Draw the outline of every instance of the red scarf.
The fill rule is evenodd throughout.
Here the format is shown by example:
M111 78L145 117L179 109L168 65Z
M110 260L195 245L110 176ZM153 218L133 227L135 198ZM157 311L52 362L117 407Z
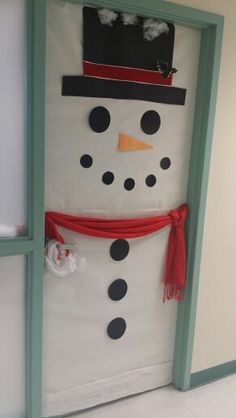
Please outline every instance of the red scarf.
M128 238L136 238L151 234L158 231L166 226L171 225L171 229L169 234L164 281L164 295L163 300L169 299L182 300L184 294L186 270L186 248L185 241L184 224L187 214L187 205L183 204L178 208L171 211L166 215L160 216L142 218L128 219L109 219L82 217L75 216L54 212L46 212L45 216L46 228L46 237L64 243L62 235L58 232L57 225L81 234L103 238L117 239Z

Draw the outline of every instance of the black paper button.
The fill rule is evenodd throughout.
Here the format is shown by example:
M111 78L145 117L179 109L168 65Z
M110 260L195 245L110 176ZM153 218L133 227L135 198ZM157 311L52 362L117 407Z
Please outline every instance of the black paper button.
M131 178L129 178L125 180L124 184L124 188L129 191L133 189L135 186L135 181Z
M151 110L146 112L142 115L141 122L140 122L143 132L149 135L151 135L155 133L159 130L161 122L160 116L159 116L158 112L154 111L155 110Z
M108 336L112 339L117 339L121 338L124 334L126 329L126 321L122 318L114 318L109 324L107 328L107 332Z
M90 155L86 154L85 154L83 155L82 155L80 159L80 163L82 167L87 168L91 167L93 163L93 159Z
M102 177L102 180L104 184L109 185L113 183L114 179L114 174L111 172L108 171L104 173Z
M127 256L129 252L129 242L124 239L116 239L112 244L110 248L110 254L113 260L118 261L120 261L127 257Z
M91 128L94 132L99 133L103 132L107 130L110 124L110 113L105 107L99 106L97 107L96 107L90 112L89 117L89 124Z
M170 159L167 157L165 157L161 159L160 164L161 168L164 170L166 170L170 167L171 163Z
M112 282L108 289L108 293L111 300L112 299L114 301L118 301L124 298L127 292L128 287L126 281L122 279L116 279L116 280Z
M149 175L147 176L145 181L147 186L149 187L153 187L156 183L156 177L153 175Z

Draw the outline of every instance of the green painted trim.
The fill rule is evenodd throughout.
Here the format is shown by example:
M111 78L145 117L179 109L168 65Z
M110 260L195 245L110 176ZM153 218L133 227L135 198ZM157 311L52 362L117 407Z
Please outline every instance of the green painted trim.
M27 194L26 198L27 208L27 235L31 240L33 236L33 209L32 205L33 197L33 175L32 175L34 167L33 164L33 142L31 138L32 136L32 128L33 110L32 106L33 98L33 87L32 89L33 81L32 71L33 67L33 56L32 52L33 48L33 7L32 0L27 0L28 13L27 30L27 83L26 87L27 91L27 103L26 108L27 112L26 119L26 126L27 136L26 151L27 173L26 179L27 183Z
M179 304L176 337L176 345L173 375L173 383L182 390L187 390L190 386L191 365L192 359L195 327L199 279L201 255L206 202L211 150L215 113L220 62L223 27L223 19L222 17L219 24L209 26L209 29L202 31L202 36L199 73L196 104L190 165L188 192L188 196L187 200L190 208L190 212L187 225L188 273L187 271L188 282L186 292L186 297L183 303Z
M38 241L39 237L42 239L44 228L44 216L42 217L44 206L44 130L45 84L45 54L46 20L46 0L28 0L29 6L29 28L28 51L28 106L27 110L28 118L28 207L28 220L29 238L34 237Z
M2 239L0 242L0 257L9 256L11 256L23 254L28 254L33 251L34 246L34 242L31 240L24 239L18 238L14 238L16 239Z
M167 1L159 0L128 0L127 2L123 0L69 0L71 3L82 4L89 6L110 8L111 9L132 12L145 16L156 16L180 24L187 24L188 26L207 27L211 24L216 24L220 22L221 16L213 13L207 12L189 7L176 4Z
M27 323L27 397L27 418L36 418L41 417L42 399L41 391L42 393L42 326L43 310L42 306L43 296L43 284L39 277L43 277L44 265L40 256L35 252L28 256L27 261L27 305L26 309Z
M45 99L45 48L46 26L46 0L28 0L29 21L28 54L28 159L29 163L28 216L29 235L33 240L33 252L27 257L27 418L41 418L42 364L42 332L43 310L43 286L44 264L44 121L45 117L44 113Z
M236 373L236 360L231 361L208 369L194 373L191 376L190 383L190 387L192 388L200 386L209 383Z

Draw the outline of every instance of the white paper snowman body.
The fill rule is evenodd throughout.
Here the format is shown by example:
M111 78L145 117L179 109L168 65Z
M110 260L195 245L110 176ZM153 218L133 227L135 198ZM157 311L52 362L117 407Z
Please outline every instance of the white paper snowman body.
M184 106L161 104L146 101L83 97L67 97L61 95L61 79L64 74L77 75L82 69L82 7L72 4L62 4L52 0L48 4L47 61L47 108L46 151L46 209L75 215L110 218L122 218L141 217L163 214L185 202L190 151L199 41L199 34L195 30L176 28L174 63L177 68L181 68L177 74L175 84L188 89L187 100ZM169 227L144 238L122 240L120 244L114 239L107 239L85 236L59 227L66 242L77 242L87 261L87 268L83 271L78 270L66 277L58 277L46 269L45 276L44 332L44 406L43 417L66 414L170 383L172 379L172 373L177 307L176 301L163 304L163 277ZM106 108L110 115L110 123L106 130L100 133L94 132L89 123L91 112L98 107ZM119 152L119 140L122 133L154 146L149 149L125 152ZM159 114L161 123L157 132L151 135L143 131L140 123L144 114L152 110ZM123 257L116 261L117 251ZM193 47L197 53L192 54Z

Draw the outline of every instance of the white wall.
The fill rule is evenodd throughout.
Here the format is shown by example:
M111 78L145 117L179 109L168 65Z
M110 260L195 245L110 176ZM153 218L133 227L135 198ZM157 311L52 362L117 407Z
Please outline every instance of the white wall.
M200 278L200 284L192 368L192 373L236 359L236 233L236 99L236 85L235 81L236 63L236 51L235 47L236 31L235 17L236 13L236 0L172 0L176 3L220 14L225 16L225 23L221 66L215 127L214 132L206 215Z

